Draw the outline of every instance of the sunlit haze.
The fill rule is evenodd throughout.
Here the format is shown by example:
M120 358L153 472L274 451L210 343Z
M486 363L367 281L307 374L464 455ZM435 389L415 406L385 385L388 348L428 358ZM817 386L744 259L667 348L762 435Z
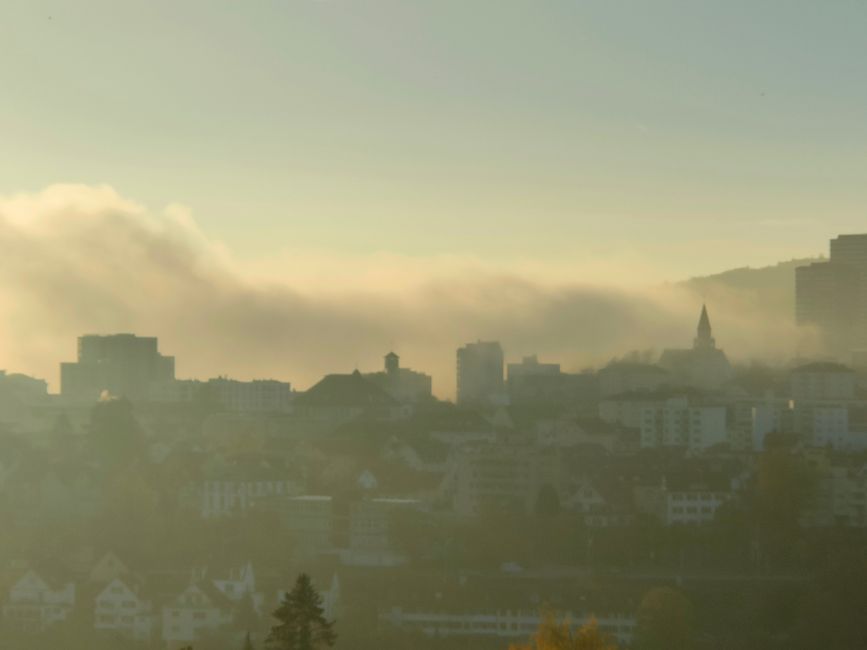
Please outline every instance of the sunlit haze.
M0 0L0 650L857 650L867 646L867 0Z

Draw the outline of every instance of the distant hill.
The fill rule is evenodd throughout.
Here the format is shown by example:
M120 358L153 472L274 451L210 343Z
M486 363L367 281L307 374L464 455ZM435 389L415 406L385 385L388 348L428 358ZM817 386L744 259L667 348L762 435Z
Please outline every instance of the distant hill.
M762 305L767 312L775 313L784 318L790 319L794 312L795 268L823 260L823 258L803 258L781 262L772 266L756 268L745 267L729 270L713 275L692 278L677 284L678 286L700 295L710 298L723 294L738 294L744 297L749 297L749 302Z

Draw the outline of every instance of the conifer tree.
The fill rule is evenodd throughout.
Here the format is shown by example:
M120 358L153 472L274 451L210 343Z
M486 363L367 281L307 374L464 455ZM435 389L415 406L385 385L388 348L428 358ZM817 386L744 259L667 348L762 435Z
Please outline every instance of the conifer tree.
M266 645L269 650L318 650L333 646L336 640L333 624L325 619L321 595L317 593L308 575L302 573L298 577L293 590L285 595L280 606L273 614L280 624L273 626L266 640Z

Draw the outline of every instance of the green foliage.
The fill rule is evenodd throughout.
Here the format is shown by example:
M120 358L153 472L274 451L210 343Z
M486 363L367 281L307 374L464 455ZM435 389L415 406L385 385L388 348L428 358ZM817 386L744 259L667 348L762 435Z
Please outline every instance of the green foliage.
M316 650L327 647L332 647L336 641L336 635L333 629L333 623L325 620L321 597L316 591L308 575L303 573L298 576L293 590L285 595L281 605L272 615L281 623L272 627L265 644L269 650Z

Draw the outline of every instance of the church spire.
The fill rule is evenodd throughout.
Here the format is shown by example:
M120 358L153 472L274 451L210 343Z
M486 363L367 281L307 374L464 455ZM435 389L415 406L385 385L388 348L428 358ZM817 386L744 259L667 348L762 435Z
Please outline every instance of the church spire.
M694 348L715 348L715 341L712 335L712 330L707 310L705 304L703 304L701 313L697 329L697 336L694 342Z

